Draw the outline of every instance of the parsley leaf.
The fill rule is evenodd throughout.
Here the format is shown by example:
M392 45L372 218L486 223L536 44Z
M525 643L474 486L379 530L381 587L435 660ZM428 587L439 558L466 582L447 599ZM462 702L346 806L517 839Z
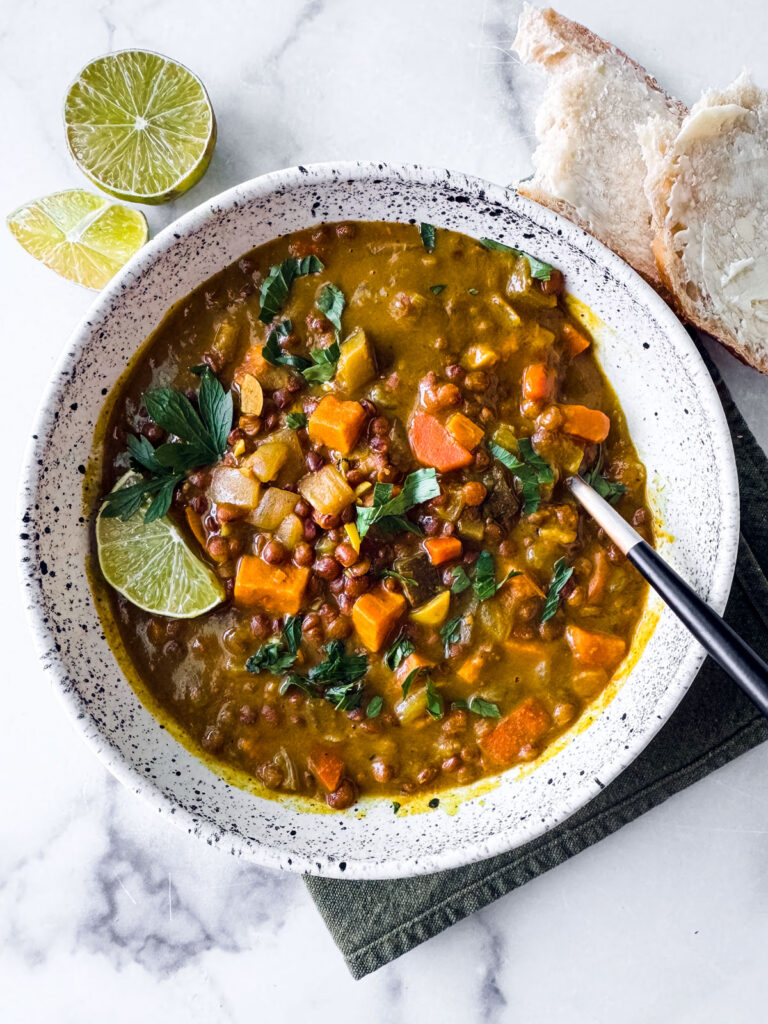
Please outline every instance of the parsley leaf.
M337 331L341 331L341 317L345 304L345 297L342 291L332 284L328 282L323 288L316 302L317 307L333 325Z
M421 223L419 229L420 237L425 248L428 253L432 253L434 250L436 242L436 230L433 225L426 223Z
M616 504L627 491L626 487L622 482L610 480L605 477L596 468L583 474L583 479L602 497L612 504Z
M475 576L472 586L479 601L483 601L493 597L503 584L513 577L520 575L518 570L510 570L500 582L496 583L493 555L485 549L480 554L475 567Z
M405 633L401 633L395 641L386 652L384 659L386 665L390 670L395 671L406 658L415 651L415 645Z
M449 647L459 642L461 637L461 632L463 620L463 616L460 615L447 621L439 631L439 635L443 641L445 650L447 657Z
M532 278L545 281L549 281L554 267L523 251L506 245L489 238L484 237L480 239L480 244L485 248L489 250L510 253L520 257L525 257L529 264Z
M232 394L226 393L208 366L194 368L201 378L198 399L199 413L184 394L169 388L157 389L143 394L142 400L151 419L164 430L179 440L167 442L154 449L145 437L129 436L126 443L133 469L151 474L148 479L112 492L106 496L101 514L107 517L119 517L125 521L138 512L147 497L153 498L144 515L145 522L151 522L167 514L176 488L191 469L216 463L225 450L233 416Z
M310 355L314 365L310 364L308 368L302 369L302 373L306 381L310 383L320 383L329 381L335 374L340 355L340 347L337 339L325 349L318 348L311 351Z
M411 670L403 682L401 687L402 693L402 698L405 699L408 695L412 684L419 674L423 673L426 669L425 666L418 666Z
M472 583L463 566L460 565L453 568L452 573L451 593L458 595L469 589Z
M447 286L444 284L431 285L429 290L435 295L439 295Z
M382 697L377 695L372 698L369 702L366 709L366 717L370 719L378 716L382 710L384 701Z
M392 802L393 814L397 814L401 807L401 805L398 801L394 801Z
M562 589L571 577L573 573L573 568L567 565L565 558L560 558L555 563L553 567L553 575L547 595L542 615L541 621L546 622L554 616L558 607Z
M304 356L291 354L282 350L277 339L281 336L286 337L287 333L282 332L276 328L270 332L262 351L263 358L272 365L279 366L286 366L294 368L301 372L312 365L312 361Z
M519 458L509 451L496 443L489 443L489 450L492 455L514 474L520 483L523 497L523 513L529 515L537 510L541 499L539 485L543 483L552 483L554 476L551 467L533 451L530 439L523 438L518 441L518 447L523 459Z
M302 413L288 413L286 417L286 425L293 430L299 430L304 428L307 426L308 418L306 414Z
M441 719L444 714L444 701L442 696L436 688L432 679L429 676L426 681L425 691L426 695L426 704L427 710L431 717L437 719Z
M310 669L306 676L293 674L284 680L280 688L281 695L291 686L296 686L312 697L322 697L334 706L336 710L344 711L353 710L361 704L363 693L363 684L362 679L368 669L367 655L363 654L346 655L343 641L333 640L324 649L327 656L325 660Z
M500 711L497 705L482 698L474 696L467 701L460 699L451 702L452 709L468 710L482 717L491 718L500 718Z
M301 631L303 616L289 616L282 630L280 638L263 645L259 650L246 661L246 670L253 673L267 671L278 674L293 666L297 658L301 637Z
M377 483L374 487L373 504L369 507L357 506L357 528L361 539L365 536L370 528L375 525L385 533L393 533L404 529L420 535L420 529L404 517L404 513L416 506L440 494L440 489L434 468L425 468L410 473L405 479L401 491L396 497L392 497L393 485Z
M259 318L263 323L270 323L281 310L293 282L296 278L324 270L323 262L314 254L303 258L288 258L281 263L272 266L262 284L260 295L260 303L261 307Z

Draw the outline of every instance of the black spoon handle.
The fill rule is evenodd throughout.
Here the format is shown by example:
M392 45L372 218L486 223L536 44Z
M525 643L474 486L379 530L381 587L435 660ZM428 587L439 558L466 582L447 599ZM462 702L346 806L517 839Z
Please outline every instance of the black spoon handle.
M704 648L709 656L738 684L764 715L768 718L768 666L715 611L706 604L695 592L633 528L601 497L583 479L572 477L566 481L572 492L590 513Z

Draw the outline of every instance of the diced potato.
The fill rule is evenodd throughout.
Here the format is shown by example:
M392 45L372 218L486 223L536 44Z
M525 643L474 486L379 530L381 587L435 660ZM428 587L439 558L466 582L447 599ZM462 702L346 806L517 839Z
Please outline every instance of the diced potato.
M407 725L411 723L422 715L426 714L427 708L427 699L426 688L423 684L419 684L418 688L414 685L409 692L408 695L397 703L394 708L395 713L402 724Z
M461 517L458 522L458 533L461 538L476 541L482 541L484 534L484 523L479 519L469 519L466 517Z
M425 604L411 612L410 618L419 624L432 627L441 626L447 617L450 605L450 599L451 595L449 590L444 590Z
M238 338L240 331L240 325L228 321L221 323L217 329L212 346L212 348L221 358L224 364L230 362L236 354Z
M301 479L298 485L301 496L320 513L324 515L337 515L354 501L354 493L344 478L335 466L328 464L317 472L309 474Z
M348 391L355 391L362 387L376 375L376 365L374 352L371 344L363 330L359 327L345 340L341 347L341 351L336 373L336 380L342 388Z
M277 530L285 518L293 512L299 499L295 493L275 487L271 487L266 490L257 507L249 517L249 521L259 529L273 531Z
M228 504L243 508L254 509L259 502L261 489L260 484L249 475L234 467L221 466L213 470L211 477L211 482L208 493L210 500L217 504Z
M492 348L488 345L477 343L470 346L466 351L462 359L463 365L469 370L491 367L497 363L500 355Z
M514 621L510 616L503 602L497 597L479 603L477 611L477 620L483 632L494 641L503 641L508 638Z
M302 521L295 513L290 513L283 521L277 529L276 536L288 550L293 551L304 538L304 531Z
M286 463L290 453L287 444L280 441L270 440L261 445L244 461L244 465L262 482L270 482L276 478L280 470Z
M502 423L496 429L492 437L492 442L516 454L518 449L517 440L514 430L510 425Z
M263 407L263 391L261 385L255 376L247 372L243 378L240 389L240 401L241 411L244 415L257 416L261 414Z

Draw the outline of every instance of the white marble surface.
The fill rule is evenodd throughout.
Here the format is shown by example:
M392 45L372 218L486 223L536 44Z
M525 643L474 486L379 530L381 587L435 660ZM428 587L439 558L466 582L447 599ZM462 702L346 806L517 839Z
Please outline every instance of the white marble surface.
M3 688L0 754L0 1020L9 1024L125 1022L294 1022L309 1014L317 1023L439 1021L710 1022L764 1020L764 951L768 930L768 747L756 750L585 853L359 983L352 982L299 879L250 867L195 843L120 789L79 741L39 669L15 591L13 493L37 398L72 327L88 305L90 295L35 264L0 231L3 343L0 420L9 493L2 504ZM191 65L209 87L219 120L219 143L207 178L177 204L147 212L154 230L214 192L263 171L300 162L347 157L411 160L458 168L503 183L528 172L536 80L508 54L519 4L510 0L389 0L381 5L350 0L101 0L7 0L0 24L1 212L40 194L85 183L67 157L59 113L66 84L86 60L107 50L136 45L163 51ZM763 0L644 0L569 0L560 6L646 63L669 89L690 102L706 84L725 84L746 64L768 86L768 9ZM768 445L768 381L723 354L717 358L759 440Z

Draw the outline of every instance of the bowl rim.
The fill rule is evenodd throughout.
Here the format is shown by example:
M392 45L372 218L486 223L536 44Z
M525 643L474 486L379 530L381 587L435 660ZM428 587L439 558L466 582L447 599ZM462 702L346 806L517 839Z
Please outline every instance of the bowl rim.
M694 380L714 438L721 487L722 531L710 578L709 603L719 614L724 611L734 576L739 538L739 496L737 471L731 434L715 385L698 350L673 311L648 283L616 254L572 222L509 189L463 173L420 164L373 161L328 161L278 169L232 186L181 215L148 241L98 294L74 328L52 370L35 415L24 457L17 502L22 531L18 539L18 566L27 614L44 671L52 670L54 689L82 739L117 780L185 831L266 867L350 879L407 877L460 867L513 850L557 827L597 795L586 791L563 801L560 815L544 827L530 823L516 826L514 838L506 827L469 846L450 846L415 863L404 860L350 861L340 871L337 862L318 851L310 862L290 855L290 851L247 841L249 837L227 831L204 814L195 815L163 791L158 781L141 773L128 757L111 744L85 713L78 689L62 686L67 673L62 654L58 652L37 591L28 597L27 565L34 560L34 538L26 530L39 473L40 444L52 428L57 400L72 366L78 362L87 346L92 323L104 316L130 280L139 276L182 237L189 235L248 201L312 182L319 185L340 179L354 181L375 178L459 189L477 200L534 211L534 219L555 231L563 224L582 250L586 242L596 257L595 272L609 271L689 354L688 372ZM655 707L654 721L629 739L625 750L601 770L601 787L607 786L645 749L666 722L691 685L706 654L693 637L675 673Z

